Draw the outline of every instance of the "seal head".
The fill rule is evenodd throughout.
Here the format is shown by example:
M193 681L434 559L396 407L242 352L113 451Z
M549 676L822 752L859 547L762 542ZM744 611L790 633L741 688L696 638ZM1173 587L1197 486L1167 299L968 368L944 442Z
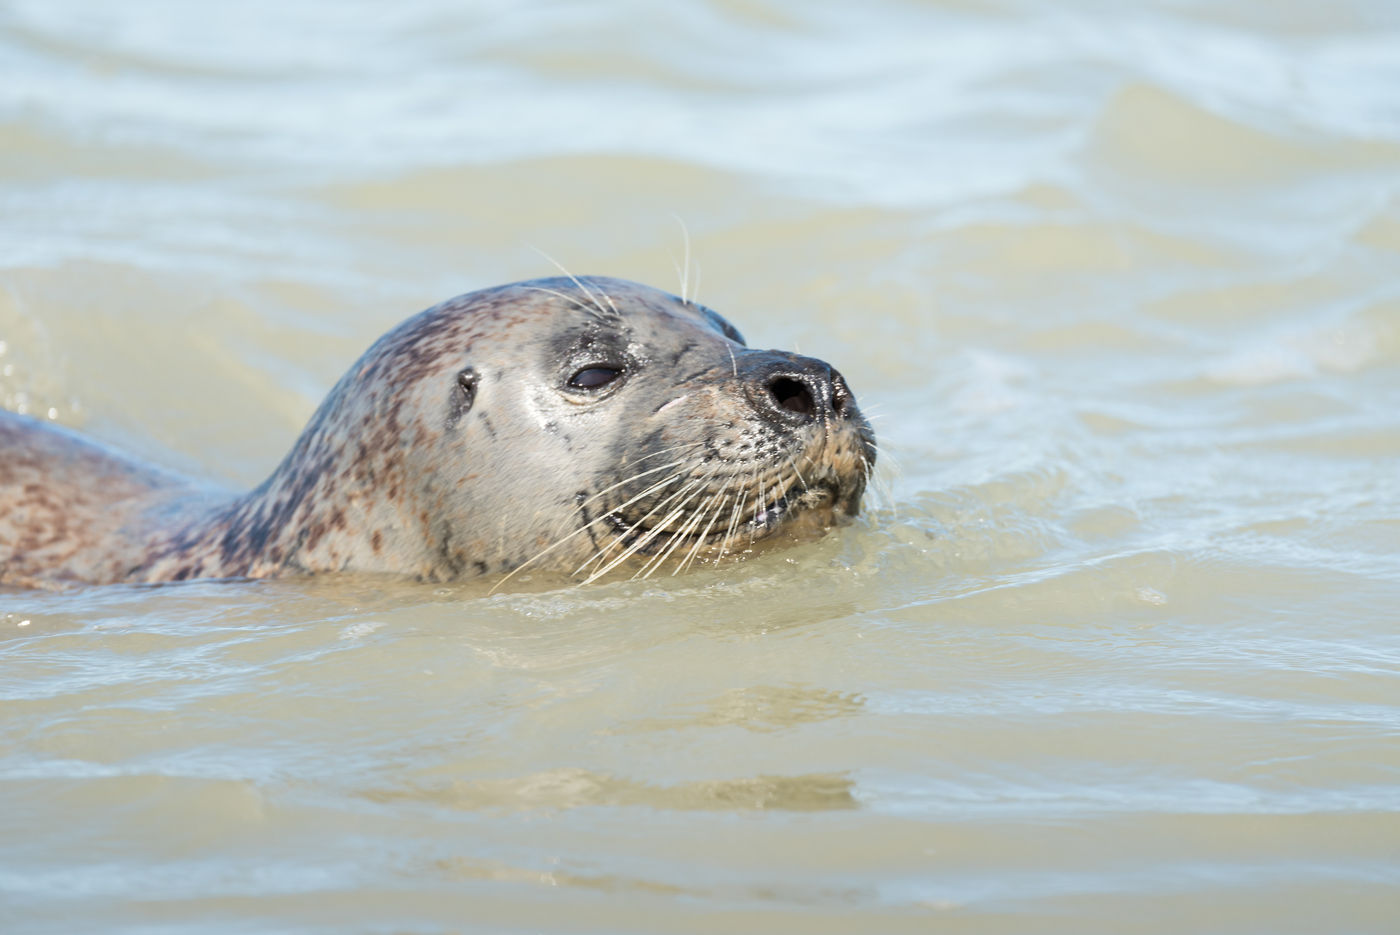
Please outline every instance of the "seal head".
M620 569L640 575L740 555L780 531L816 533L855 514L876 456L873 435L842 376L822 361L782 351L749 349L735 327L707 308L651 288L615 279L569 277L514 284L454 298L407 320L375 343L336 385L271 478L248 494L221 498L143 470L86 443L81 459L50 434L38 450L65 452L72 468L45 488L43 456L36 456L27 475L0 466L0 583L155 581L333 571L389 572L435 581L532 569L563 571L589 581ZM22 555L23 530L5 516L62 519L65 494L91 483L81 460L100 462L103 475L124 475L102 526L61 558ZM11 416L0 427L22 448L29 433Z

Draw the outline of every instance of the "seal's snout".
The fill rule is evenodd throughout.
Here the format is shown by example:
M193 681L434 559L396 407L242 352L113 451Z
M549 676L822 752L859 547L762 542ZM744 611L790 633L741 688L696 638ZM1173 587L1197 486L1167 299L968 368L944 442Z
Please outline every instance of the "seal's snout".
M762 352L762 359L753 362L748 384L749 394L757 409L765 418L783 424L796 425L844 417L852 397L842 377L824 362L816 359L776 352Z

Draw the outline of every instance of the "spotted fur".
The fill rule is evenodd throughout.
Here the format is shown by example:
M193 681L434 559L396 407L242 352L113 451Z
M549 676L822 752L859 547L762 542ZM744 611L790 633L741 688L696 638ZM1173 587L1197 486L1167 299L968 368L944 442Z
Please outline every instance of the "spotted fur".
M759 540L792 514L820 515L826 521L855 513L874 457L874 438L839 375L816 360L744 347L737 331L711 310L644 286L613 279L568 277L514 284L457 297L407 320L378 340L337 383L280 465L262 485L242 495L215 490L136 462L67 430L9 413L0 413L0 585L53 587L79 583L152 582L341 571L384 572L440 581L539 567L594 575L621 554L637 563L659 550L635 545L645 535L696 557L734 554L736 539L710 535L722 514L727 528ZM599 364L619 371L615 386L583 390L568 386L571 374ZM774 398L775 373L791 374L798 414Z

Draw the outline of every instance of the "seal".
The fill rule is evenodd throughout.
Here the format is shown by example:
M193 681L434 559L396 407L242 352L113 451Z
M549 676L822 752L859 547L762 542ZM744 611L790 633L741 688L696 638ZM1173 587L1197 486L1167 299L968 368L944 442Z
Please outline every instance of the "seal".
M874 436L841 374L822 361L783 351L749 349L737 329L713 310L655 289L618 279L565 277L512 284L455 297L408 319L379 339L340 379L270 478L249 493L228 492L146 465L68 430L11 413L0 415L0 585L37 587L338 572L390 573L436 582L539 568L593 581L619 569L641 575L744 555L780 531L813 536L856 514L876 456Z

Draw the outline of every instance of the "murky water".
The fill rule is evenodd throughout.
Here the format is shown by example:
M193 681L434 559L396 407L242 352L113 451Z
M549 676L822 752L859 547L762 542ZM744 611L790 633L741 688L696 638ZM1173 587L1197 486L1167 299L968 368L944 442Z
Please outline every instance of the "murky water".
M1400 926L1400 7L1385 1L1307 2L698 2L99 3L14 0L0 10L0 404L53 418L190 473L250 485L270 470L338 373L388 325L446 296L566 266L678 288L685 220L705 302L737 322L754 345L792 347L836 362L872 413L885 450L884 490L863 522L817 544L679 578L510 593L345 579L0 593L0 922L5 932L1385 932Z

